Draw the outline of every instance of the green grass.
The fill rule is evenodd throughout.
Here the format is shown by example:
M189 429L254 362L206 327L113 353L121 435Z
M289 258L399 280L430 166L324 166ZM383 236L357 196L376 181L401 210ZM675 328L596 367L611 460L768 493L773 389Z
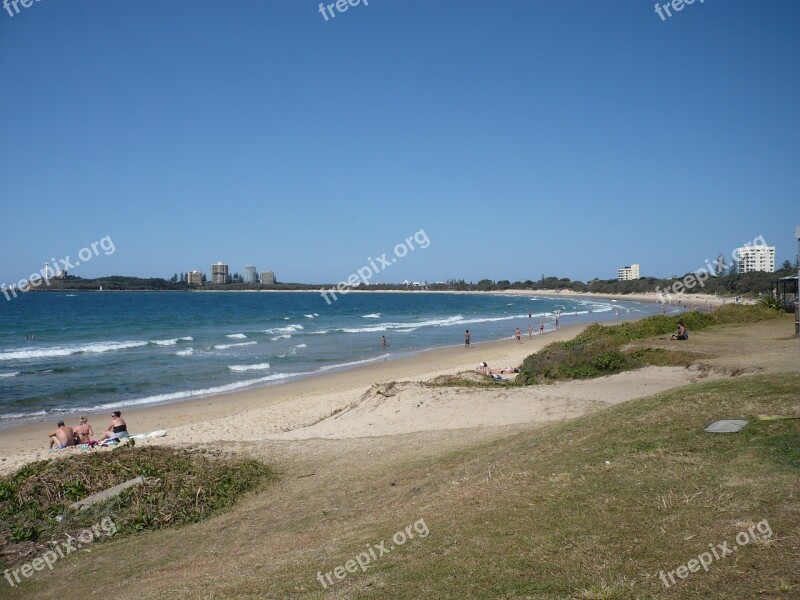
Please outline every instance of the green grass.
M496 599L551 598L787 598L800 596L800 573L797 569L797 548L800 543L800 506L797 502L797 479L800 474L800 422L753 420L758 413L795 414L799 375L768 375L702 383L620 405L600 413L458 452L420 468L415 482L428 496L386 520L377 532L333 541L333 555L323 563L303 563L270 582L270 598L450 598ZM423 517L432 532L373 564L368 572L351 575L332 590L322 591L313 579L319 566L342 564L368 541L386 539L406 520ZM771 540L740 547L735 558L720 560L667 590L659 580L659 571L672 571L715 544L735 540L736 534L766 519L775 535ZM739 434L706 434L702 427L724 417L749 419L751 423ZM231 596L251 590L245 586L231 589Z
M675 333L679 319L683 321L691 337L693 332L717 325L752 323L780 317L781 313L760 305L726 305L709 312L690 312L682 314L679 318L660 315L612 326L593 324L571 340L553 343L525 358L515 383L525 385L552 381L589 378L607 375L651 364L689 364L690 356L686 353L670 357L658 352L627 352L622 349L628 342Z
M41 543L72 534L111 516L118 533L128 533L198 522L218 510L232 505L241 494L258 487L261 482L275 477L270 468L258 462L249 460L217 460L204 455L160 447L136 448L131 444L106 452L81 454L58 460L30 463L9 477L0 478L0 565L14 562L36 553ZM159 482L129 488L113 499L78 512L68 511L69 504L141 475Z

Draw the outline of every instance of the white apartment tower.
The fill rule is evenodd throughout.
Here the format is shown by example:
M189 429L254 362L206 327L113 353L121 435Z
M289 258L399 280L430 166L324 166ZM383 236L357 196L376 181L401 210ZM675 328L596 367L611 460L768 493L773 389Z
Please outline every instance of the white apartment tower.
M626 266L618 269L618 280L622 281L635 280L640 279L640 264L631 264L630 266Z
M746 273L759 271L770 272L774 272L775 268L775 247L762 245L749 245L743 247L737 248L734 253L738 273Z
M246 284L254 284L259 282L258 272L254 265L245 265L244 268L243 282Z

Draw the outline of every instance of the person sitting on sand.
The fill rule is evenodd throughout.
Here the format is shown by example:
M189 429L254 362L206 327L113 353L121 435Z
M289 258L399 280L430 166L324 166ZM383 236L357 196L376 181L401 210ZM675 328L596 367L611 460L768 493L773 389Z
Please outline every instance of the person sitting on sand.
M76 444L89 444L94 433L92 427L88 424L88 420L86 416L81 416L79 425L78 425L72 430L74 431Z
M64 421L59 421L57 424L57 429L49 434L49 448L52 449L54 448L61 449L74 445L74 434L73 429L65 425Z
M103 434L103 440L115 438L121 440L129 437L125 420L121 418L121 414L119 410L112 412L112 419L108 429Z
M682 321L678 321L678 329L677 333L672 335L670 339L673 340L688 340L688 334L685 326Z

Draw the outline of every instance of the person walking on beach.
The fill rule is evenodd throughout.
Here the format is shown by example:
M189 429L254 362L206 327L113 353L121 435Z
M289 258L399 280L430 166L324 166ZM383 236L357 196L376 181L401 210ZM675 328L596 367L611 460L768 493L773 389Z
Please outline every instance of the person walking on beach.
M78 425L73 429L77 445L78 444L88 444L91 440L91 438L94 434L92 427L88 424L88 420L86 416L81 416L79 425Z
M517 343L521 343L521 332L519 328L517 327L515 330L515 335Z
M465 335L465 349L470 349L471 335L469 330L466 330Z
M385 335L383 335L382 338L382 347L386 348L388 344L386 340Z
M531 324L528 325L528 329L529 339L533 338L532 337L532 333L533 329Z
M541 336L544 332L544 324L542 321L540 324L540 334Z

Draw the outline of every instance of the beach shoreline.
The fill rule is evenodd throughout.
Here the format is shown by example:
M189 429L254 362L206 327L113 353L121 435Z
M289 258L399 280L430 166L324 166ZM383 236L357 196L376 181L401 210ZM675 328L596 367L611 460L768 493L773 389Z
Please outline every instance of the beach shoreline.
M549 330L543 335L523 336L523 343L517 345L512 338L475 343L467 352L462 344L435 347L329 372L308 374L289 381L206 395L121 409L132 434L149 432L162 429L169 430L215 420L228 418L257 409L289 403L304 403L308 398L330 397L330 411L343 404L343 398L350 398L377 384L398 381L423 382L438 376L473 370L483 360L493 367L518 367L526 357L552 342L570 339L588 326L589 322L564 324L556 331ZM81 413L77 412L41 416L33 421L10 423L0 430L0 471L9 456L42 448L46 445L48 432L55 428L56 421L63 420L68 424L76 423ZM86 415L95 430L95 437L99 437L111 416L104 411L87 411ZM466 294L489 294L503 296L545 296L541 291L532 290L523 292L510 290L505 292L462 292ZM607 324L639 319L641 315L614 316L609 311L608 318L600 321ZM561 295L590 300L600 296L570 293ZM656 301L652 298L621 297L629 301ZM314 409L318 415L321 409L317 405ZM547 297L560 297L557 293Z
M331 368L334 372L346 372L359 367L361 362L369 364L385 359L381 356L344 362L339 365L329 366L320 369L308 368L300 369L295 372L288 372L280 378L266 382L259 382L247 387L241 386L237 389L220 389L226 387L225 383L217 385L202 385L195 389L190 389L185 392L175 393L176 398L158 398L154 397L152 403L138 399L133 399L127 408L122 401L115 401L111 397L105 402L98 402L90 409L85 403L82 409L71 410L67 407L65 412L58 410L38 415L33 411L28 415L22 415L0 419L0 433L34 424L56 420L60 417L67 421L84 412L89 415L98 414L112 408L118 408L124 410L131 410L130 406L140 404L145 407L185 402L199 401L219 395L224 396L240 392L285 385L306 379L322 376ZM398 352L394 352L388 357L388 361L397 361L435 350L461 346L460 342L453 344L460 337L457 333L454 340L451 336L446 341L440 338L432 339L426 345L421 345L416 348L404 348ZM482 294L497 298L524 297L512 292L428 292L395 291L389 293L406 295L412 293L472 296ZM601 321L609 320L617 322L631 318L640 318L631 316L630 312L621 310L612 318L611 305L606 302L605 306L609 316L600 317ZM505 337L502 330L495 329L490 332L482 332L485 339L502 341ZM570 313L564 313L562 321L562 328L571 322ZM388 292L360 290L353 293L364 294L383 294ZM163 342L174 342L192 338L184 338L175 333L176 339ZM539 296L545 298L541 293L529 292L524 296L529 297ZM546 334L552 333L552 323L548 322L545 329ZM582 296L580 302L592 301L593 296ZM582 321L584 317L579 317L577 321ZM539 332L535 322L533 327ZM478 334L477 339L481 339L482 335ZM557 296L548 296L548 298L557 298ZM510 338L511 329L507 332ZM527 328L520 323L522 329ZM448 343L442 345L443 340ZM157 341L152 343L162 344ZM541 316L537 314L535 318ZM301 292L305 294L310 292Z
M300 405L311 399L328 399L331 411L345 399L361 393L375 385L398 381L423 382L438 376L474 370L483 360L493 367L518 367L525 357L552 342L570 339L585 329L589 323L568 324L553 332L524 338L522 344L510 339L473 343L468 351L462 345L431 349L406 357L364 364L346 370L324 373L284 383L171 402L121 410L132 434L149 432L162 429L171 430L212 420L229 418L250 411L287 403ZM63 420L68 424L75 424L80 414L70 413L9 427L0 434L0 472L4 472L11 456L46 447L48 433L55 428L56 420ZM96 437L100 437L110 418L109 413L87 413Z

